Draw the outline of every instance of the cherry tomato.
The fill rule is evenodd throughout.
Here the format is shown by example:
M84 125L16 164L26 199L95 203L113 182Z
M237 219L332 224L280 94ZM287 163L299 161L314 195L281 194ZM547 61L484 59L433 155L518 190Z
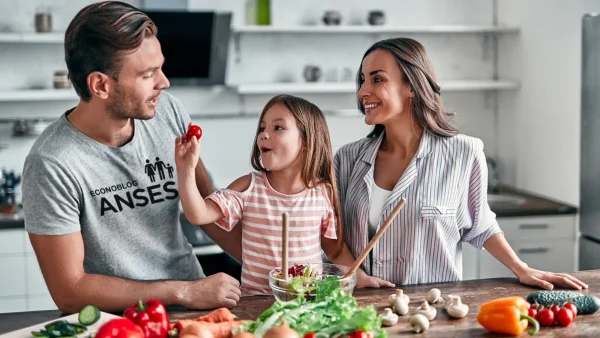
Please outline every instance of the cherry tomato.
M574 319L577 315L577 308L575 304L571 303L566 303L563 308L571 310L573 313L573 314Z
M351 333L349 337L352 338L369 338L369 334L366 332L362 330L358 330L352 333Z
M316 338L316 334L311 332L307 333L306 333L303 338Z
M538 315L538 320L541 326L550 326L554 323L555 317L554 312L546 308L540 311Z
M537 310L533 308L529 308L528 311L528 316L533 317L531 318L537 319L538 312Z
M567 326L571 324L573 321L574 317L573 313L570 309L566 308L562 308L558 313L556 318L559 325L563 326Z
M189 139L194 136L199 140L201 138L202 134L202 130L198 125L192 124L191 124L188 129L186 136Z
M556 320L557 315L561 308L557 305L553 305L550 309L554 314L555 320Z

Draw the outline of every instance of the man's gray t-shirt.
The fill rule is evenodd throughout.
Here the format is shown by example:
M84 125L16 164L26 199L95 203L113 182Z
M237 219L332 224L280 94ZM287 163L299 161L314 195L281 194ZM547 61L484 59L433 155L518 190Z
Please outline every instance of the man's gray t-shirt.
M179 196L174 156L175 138L184 133L190 120L189 116L185 114L179 101L164 91L156 108L155 117L147 121L135 120L134 137L128 144L120 147L107 146L91 139L79 131L70 123L65 114L45 129L33 146L25 162L22 185L25 227L29 233L44 235L58 235L81 232L85 249L84 268L86 273L107 275L136 280L196 280L204 277L201 267L182 231L180 224Z

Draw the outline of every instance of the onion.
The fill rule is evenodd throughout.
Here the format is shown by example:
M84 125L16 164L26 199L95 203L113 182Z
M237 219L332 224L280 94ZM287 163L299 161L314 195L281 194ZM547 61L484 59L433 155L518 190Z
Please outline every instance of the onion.
M249 332L241 332L232 337L233 338L255 338L255 335Z
M180 338L187 335L192 335L201 338L214 338L212 331L211 331L200 323L192 323L184 328L180 333Z
M282 324L276 327L274 327L268 330L263 336L263 338L299 338L299 337L298 333L294 330L290 328L287 325L284 319L283 318L281 319L282 323Z

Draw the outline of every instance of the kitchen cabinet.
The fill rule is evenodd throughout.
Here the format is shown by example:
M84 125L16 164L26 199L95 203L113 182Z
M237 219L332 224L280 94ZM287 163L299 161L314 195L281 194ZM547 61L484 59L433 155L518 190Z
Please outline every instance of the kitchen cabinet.
M0 267L5 271L11 272L2 275L0 279L0 313L26 311L30 311L49 310L57 308L51 298L42 275L34 252L30 244L29 237L24 229L6 229L0 231Z
M508 242L519 257L532 268L554 272L571 272L579 270L576 261L576 249L577 232L575 215L559 215L555 216L533 216L498 218L498 222ZM515 277L512 272L485 250L478 250L467 244L463 243L463 279L491 278L502 277Z

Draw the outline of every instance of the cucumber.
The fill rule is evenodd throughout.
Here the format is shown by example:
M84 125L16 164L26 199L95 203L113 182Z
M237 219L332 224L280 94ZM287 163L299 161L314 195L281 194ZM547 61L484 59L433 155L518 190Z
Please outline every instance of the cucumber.
M537 303L542 305L545 307L550 307L553 305L558 305L560 306L568 302L573 303L577 308L578 314L592 314L600 310L600 300L598 297L590 295L586 295L573 291L537 291L532 293L527 297L527 301L531 304Z
M79 313L78 318L79 323L80 323L87 326L92 325L97 322L100 318L100 312L98 308L96 306L92 305L85 305L87 306L83 307Z

